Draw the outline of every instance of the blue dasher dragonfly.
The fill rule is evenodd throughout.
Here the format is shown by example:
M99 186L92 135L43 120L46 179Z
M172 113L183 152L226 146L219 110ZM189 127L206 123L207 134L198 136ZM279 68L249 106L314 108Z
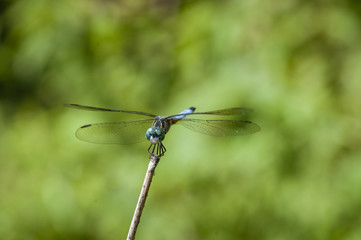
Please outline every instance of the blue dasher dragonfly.
M259 131L260 127L254 122L243 120L218 120L186 118L186 117L196 115L244 115L253 111L247 108L231 108L219 110L203 112L195 112L195 107L191 107L177 114L163 117L153 114L144 112L136 111L116 110L75 104L65 104L65 106L77 109L93 111L97 111L116 112L132 114L149 117L148 118L128 121L124 121L104 123L98 123L83 125L76 132L76 137L81 140L92 143L111 144L130 144L140 142L144 140L150 141L150 145L148 149L149 153L159 156L163 156L166 150L162 142L171 126L178 123L191 130L204 134L212 136L234 136L251 134Z

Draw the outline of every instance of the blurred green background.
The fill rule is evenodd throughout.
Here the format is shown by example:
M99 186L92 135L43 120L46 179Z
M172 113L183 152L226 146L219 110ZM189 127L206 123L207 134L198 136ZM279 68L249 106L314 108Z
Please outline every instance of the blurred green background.
M137 239L347 239L361 239L361 25L361 3L355 0L333 1L260 1L254 0L232 1L150 0L146 1L86 0L71 1L31 0L1 1L0 39L0 239L125 239L148 163L147 143L123 146L89 144L75 139L74 132L79 126L90 123L134 119L124 114L79 111L63 107L64 102L117 109L147 111L162 115L173 114L192 106L202 111L241 106L255 109L249 119L260 125L262 129L259 133L244 137L214 138L192 132L180 126L174 126L165 139L166 153L158 166L137 234Z

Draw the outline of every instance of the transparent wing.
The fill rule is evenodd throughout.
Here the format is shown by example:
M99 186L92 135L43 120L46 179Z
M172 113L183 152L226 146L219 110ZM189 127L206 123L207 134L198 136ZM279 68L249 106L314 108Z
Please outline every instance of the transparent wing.
M87 106L75 104L65 104L66 108L67 107L84 110L93 111L100 111L117 112L126 113L140 115L152 117L156 117L156 115L149 113L137 111L132 111L120 110L116 110L103 108Z
M154 119L139 119L141 120L127 121L107 123L98 123L85 125L79 128L76 132L76 137L81 140L92 143L113 144L130 144L140 142L146 140L145 135L147 129L152 126Z
M213 110L215 111L200 112L186 113L182 113L174 115L169 116L166 118L171 118L183 115L189 116L188 115L227 115L245 115L253 111L252 109L244 108L227 108L229 109ZM193 108L194 111L194 107L188 108L191 109Z
M211 111L203 112L195 112L190 115L198 114L202 114L219 115L242 115L247 114L253 111L251 110L253 109L243 108L227 108L229 109L224 109Z
M240 120L212 120L194 119L190 119L186 118L179 121L179 125L180 124L193 131L212 136L233 136L251 134L259 131L260 127L256 124L252 122L248 121Z

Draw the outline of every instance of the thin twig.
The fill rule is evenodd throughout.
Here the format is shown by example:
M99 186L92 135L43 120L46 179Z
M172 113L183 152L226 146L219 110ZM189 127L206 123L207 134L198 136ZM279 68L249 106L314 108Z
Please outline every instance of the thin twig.
M155 170L160 158L158 155L152 154L150 157L150 162L148 166L147 172L144 180L142 188L133 217L128 234L127 239L128 240L134 240L138 225L140 221L141 216L146 200L150 186Z

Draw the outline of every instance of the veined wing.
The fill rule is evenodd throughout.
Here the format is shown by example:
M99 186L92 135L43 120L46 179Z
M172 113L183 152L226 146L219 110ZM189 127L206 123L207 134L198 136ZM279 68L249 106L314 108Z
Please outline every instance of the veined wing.
M66 107L74 108L83 110L94 111L100 111L117 112L126 113L140 115L152 117L156 117L156 115L154 114L138 111L134 111L118 110L109 109L96 107L87 106L75 104L65 104Z
M184 115L188 116L189 115L229 115L245 115L253 111L252 109L244 108L229 108L225 109L211 111L203 112L196 112L188 113L190 112L183 113L184 111L178 114L174 115L168 116L168 118L172 118ZM194 112L194 109L196 108L192 107L188 109L192 109Z
M85 125L79 128L76 132L76 137L81 140L92 143L111 144L130 144L140 142L146 140L145 135L146 131L152 124L154 120L152 119L139 119L141 120L126 121L106 123L98 123Z
M243 120L214 120L192 119L186 118L179 121L179 125L180 124L193 131L212 136L230 136L245 135L254 133L259 131L260 127L256 124L252 122Z
M217 115L244 115L249 113L253 111L252 109L244 108L229 108L225 109L211 111L203 112L195 112L188 115L202 114Z

